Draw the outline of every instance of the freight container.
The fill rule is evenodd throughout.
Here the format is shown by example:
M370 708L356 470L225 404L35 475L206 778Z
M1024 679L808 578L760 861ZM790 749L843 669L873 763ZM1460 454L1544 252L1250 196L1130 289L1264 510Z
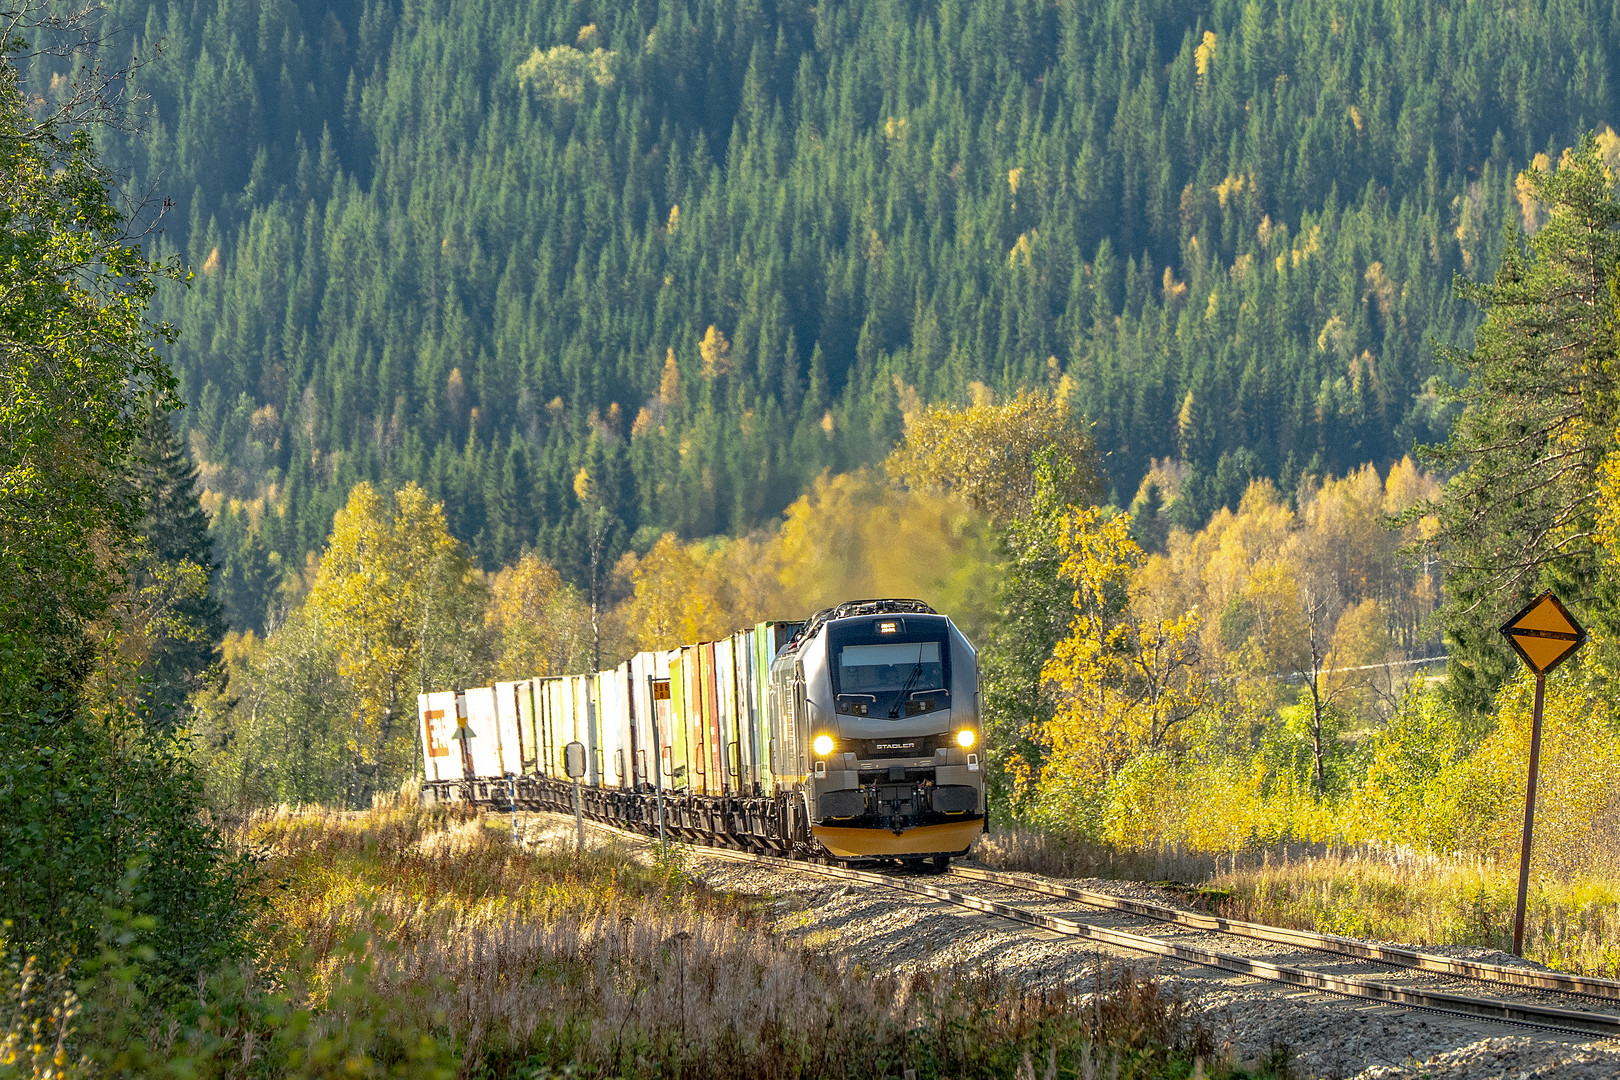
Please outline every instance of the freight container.
M495 691L493 687L470 688L464 692L466 707L466 724L469 748L474 775L481 777L497 777L503 774L499 728L495 703Z
M419 695L419 736L422 742L426 780L432 782L463 779L466 775L463 766L460 741L455 738L458 725L457 716L457 693L452 690Z

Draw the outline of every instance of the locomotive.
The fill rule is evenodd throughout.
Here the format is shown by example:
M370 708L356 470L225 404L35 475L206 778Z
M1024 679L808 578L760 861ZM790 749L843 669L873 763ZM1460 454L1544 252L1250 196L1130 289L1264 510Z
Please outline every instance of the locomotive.
M422 798L431 801L470 801L493 808L571 811L622 828L762 853L853 862L895 862L940 871L972 845L986 823L977 659L971 643L949 619L918 600L876 599L849 602L818 612L807 622L764 622L723 639L638 654L617 667L594 674L537 678L419 695L419 733L426 772Z

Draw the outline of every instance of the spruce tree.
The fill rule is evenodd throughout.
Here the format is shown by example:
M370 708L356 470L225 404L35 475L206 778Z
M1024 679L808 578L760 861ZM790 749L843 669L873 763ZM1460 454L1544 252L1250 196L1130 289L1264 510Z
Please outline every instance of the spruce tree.
M196 469L182 447L163 407L148 403L144 425L134 446L132 476L140 517L137 532L143 543L131 580L149 616L146 621L147 650L142 666L144 703L148 711L148 723L161 730L171 729L185 721L189 696L216 672L225 628L222 608L213 591L215 568L208 519L199 502Z
M163 55L143 71L145 135L104 140L118 170L180 203L153 244L197 270L192 289L161 292L154 313L184 329L166 351L194 397L182 433L230 482L216 494L275 503L255 544L220 543L227 612L258 611L259 554L301 568L353 481L424 483L489 571L540 541L580 587L586 556L567 490L595 431L627 443L626 520L690 535L768 525L818 473L880 461L910 406L1059 385L1104 452L1105 484L1128 499L1156 459L1181 458L1196 468L1172 520L1194 529L1257 475L1291 483L1314 457L1334 476L1444 438L1449 415L1429 390L1429 339L1466 344L1479 315L1450 295L1453 270L1486 281L1498 261L1503 222L1524 212L1511 177L1531 154L1564 146L1615 110L1620 21L1612 7L1579 0L1493 20L1474 9L1436 22L1426 7L1298 0L1286 34L1256 50L1250 7L1099 2L1079 5L949 5L863 0L814 16L804 6L693 0L661 5L545 0L521 8L475 0L398 21L389 4L200 5L108 0L131 56ZM557 60L576 85L561 95L534 78L533 56ZM531 471L502 471L516 440L532 448ZM710 328L732 346L699 363Z
M1008 783L1012 775L1037 775L1042 752L1032 735L1041 721L1051 718L1055 700L1042 672L1055 647L1069 630L1074 614L1074 588L1058 574L1063 561L1059 543L1064 514L1069 510L1076 477L1090 468L1053 448L1039 452L1033 468L1034 497L1028 511L1009 522L999 537L1007 558L1006 573L999 585L998 611L982 657L982 686L992 799L1017 815L1017 794Z
M1455 472L1440 500L1438 545L1445 572L1447 594L1442 614L1451 654L1447 692L1456 702L1481 711L1517 664L1496 633L1501 622L1541 590L1553 587L1585 617L1612 629L1615 603L1593 539L1599 493L1596 475L1620 418L1620 390L1613 359L1617 352L1615 274L1620 262L1620 202L1595 141L1589 137L1555 168L1526 170L1523 190L1539 228L1524 244L1508 243L1500 269L1491 285L1460 284L1458 292L1488 313L1470 352L1446 354L1470 378L1453 397L1463 408L1447 442L1428 451L1428 460Z

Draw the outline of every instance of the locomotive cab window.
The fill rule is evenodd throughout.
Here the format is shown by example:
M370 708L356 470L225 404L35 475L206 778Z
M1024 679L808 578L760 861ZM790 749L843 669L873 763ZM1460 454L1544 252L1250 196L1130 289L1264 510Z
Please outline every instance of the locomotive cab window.
M838 711L847 715L896 719L949 708L948 642L931 627L918 627L884 621L863 632L849 627L832 642L836 656L832 667Z

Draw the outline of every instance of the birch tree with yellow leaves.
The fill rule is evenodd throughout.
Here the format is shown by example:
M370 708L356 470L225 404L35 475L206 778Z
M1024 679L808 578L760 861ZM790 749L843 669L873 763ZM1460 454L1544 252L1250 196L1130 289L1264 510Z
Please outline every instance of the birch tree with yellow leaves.
M1030 511L1036 496L1036 459L1042 452L1054 454L1069 463L1056 496L1065 504L1090 503L1099 486L1095 468L1096 448L1081 419L1071 412L1063 395L1026 390L999 406L985 392L983 399L963 409L937 404L908 419L905 438L884 462L889 475L916 490L952 493L999 525Z
M683 545L673 533L665 533L642 557L631 553L622 558L614 573L633 588L622 614L630 650L666 649L703 640L714 640L770 615L769 590L771 582L760 580L755 573L768 564L769 554L749 539L728 540L720 539Z
M346 739L350 760L347 799L355 804L387 777L408 774L414 766L415 695L434 686L473 682L486 648L481 632L485 585L462 545L448 534L441 504L431 502L423 490L411 483L387 499L366 482L353 488L347 505L338 512L305 606L337 643L339 673L352 689L354 704Z
M489 598L484 624L494 644L497 676L506 680L562 675L586 670L591 660L594 637L589 603L580 589L564 581L557 569L530 550L513 565L498 571L489 582Z
M1059 540L1062 578L1073 585L1074 621L1044 669L1045 678L1058 689L1057 709L1040 734L1046 750L1039 779L1042 812L1072 821L1134 755L1173 749L1184 723L1211 702L1212 695L1199 647L1200 620L1196 612L1167 608L1163 594L1140 588L1135 581L1146 556L1129 535L1130 516L1086 507L1069 511Z
M778 533L711 539L682 544L673 533L664 534L644 555L626 554L614 574L633 591L620 610L626 632L625 650L652 649L717 638L763 619L805 617L816 610L857 596L920 596L948 614L973 638L984 631L997 569L997 554L985 521L952 496L901 489L869 469L853 473L821 476L786 511Z
M955 498L926 491L906 490L885 482L872 470L818 477L808 492L788 507L776 544L780 580L790 607L806 614L856 596L918 596L952 617L970 638L978 640L987 627L997 560L993 537L983 519Z
M918 501L960 505L968 518L988 523L983 564L1001 563L991 575L970 564L982 592L979 602L986 614L980 622L982 699L991 799L1019 814L1018 802L1031 788L1019 778L1038 774L1043 750L1036 733L1052 717L1052 695L1040 672L1070 624L1069 587L1057 575L1062 559L1056 540L1061 520L1074 507L1091 505L1100 493L1096 449L1084 418L1069 406L1070 386L1061 378L1052 394L1027 389L999 404L989 388L973 383L968 406L937 405L907 410L905 438L884 462L889 476L905 485ZM892 545L890 558L912 554L907 545ZM915 516L908 511L900 520L910 523Z

